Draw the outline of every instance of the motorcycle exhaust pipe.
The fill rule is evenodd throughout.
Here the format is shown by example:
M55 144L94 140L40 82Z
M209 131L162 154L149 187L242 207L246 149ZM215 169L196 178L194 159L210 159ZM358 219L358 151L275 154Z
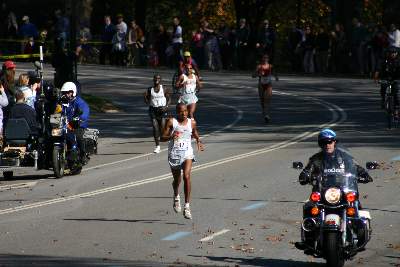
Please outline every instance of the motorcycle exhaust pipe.
M317 226L317 223L314 218L305 218L302 223L302 229L306 232L310 232L315 230Z

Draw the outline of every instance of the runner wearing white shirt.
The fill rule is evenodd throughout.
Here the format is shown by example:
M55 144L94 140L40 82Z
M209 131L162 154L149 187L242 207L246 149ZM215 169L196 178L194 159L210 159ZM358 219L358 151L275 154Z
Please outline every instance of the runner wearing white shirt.
M181 208L179 192L179 188L182 178L182 170L183 172L185 203L183 214L186 219L192 219L190 208L191 186L191 175L192 163L194 159L194 155L191 142L193 137L196 141L198 151L203 151L204 147L200 140L195 120L188 118L188 113L187 106L182 103L178 103L176 107L177 119L173 118L168 120L165 128L164 128L161 140L164 141L169 141L168 160L174 180L172 185L174 193L173 200L173 207L176 213L181 212Z
M164 128L166 121L168 106L170 102L170 95L168 91L164 89L163 85L161 83L161 76L157 74L153 76L154 85L147 89L144 95L144 99L145 103L149 105L149 113L152 123L153 130L153 134L156 146L153 153L159 153L161 149L160 146L160 140L162 129Z
M188 64L187 63L186 68L188 75L182 74L179 78L176 83L176 87L181 89L181 94L178 100L178 103L183 103L188 106L189 118L194 118L194 114L196 110L198 99L196 95L199 92L202 85L198 77L193 69L192 65Z

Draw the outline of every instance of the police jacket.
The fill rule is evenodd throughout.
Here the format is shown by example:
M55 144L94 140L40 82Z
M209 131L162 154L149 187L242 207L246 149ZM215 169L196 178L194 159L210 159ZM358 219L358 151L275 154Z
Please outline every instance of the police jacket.
M299 176L299 181L302 185L310 183L312 179L312 177L342 170L346 171L346 166L355 166L356 170L355 170L360 182L371 182L372 179L364 168L359 165L355 163L353 157L343 150L338 148L336 148L333 154L329 155L322 151L315 154L310 158L308 163Z
M68 107L67 108L66 113L69 121L73 121L73 118L79 117L80 121L80 128L87 128L88 126L88 121L90 113L90 109L88 105L80 96L76 96L75 99L70 102Z

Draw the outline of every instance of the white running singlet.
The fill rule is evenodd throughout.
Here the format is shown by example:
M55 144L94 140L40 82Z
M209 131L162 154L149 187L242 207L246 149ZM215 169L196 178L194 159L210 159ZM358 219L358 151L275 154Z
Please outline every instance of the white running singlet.
M192 129L192 119L187 119L186 125L182 125L173 117L173 123L172 136L178 135L178 138L175 138L169 141L168 152L168 158L169 164L171 168L181 168L183 163L188 159L194 159L194 155L193 150L191 143Z
M164 94L163 86L161 84L159 92L155 92L154 87L151 88L150 93L150 106L155 107L162 107L166 106L166 98Z

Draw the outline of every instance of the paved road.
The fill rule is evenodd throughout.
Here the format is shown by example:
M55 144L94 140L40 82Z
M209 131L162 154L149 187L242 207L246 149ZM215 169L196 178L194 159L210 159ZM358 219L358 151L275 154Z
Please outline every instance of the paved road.
M293 243L299 239L299 226L302 203L309 196L310 188L300 186L297 182L298 171L291 169L292 161L307 161L308 157L317 151L316 136L320 128L330 126L338 132L341 143L363 164L369 160L379 160L386 168L372 172L375 183L361 185L363 205L371 211L373 218L373 237L366 250L355 257L347 266L398 266L400 262L400 234L398 230L400 219L399 171L400 166L396 160L400 153L399 130L386 130L379 104L378 90L370 81L364 80L283 76L274 85L271 124L264 124L260 112L255 80L244 74L224 73L204 73L204 89L201 93L197 117L200 132L206 145L206 151L198 154L193 174L192 222L172 211L172 188L164 143L162 153L156 155L151 153L154 147L150 123L142 97L144 91L150 84L154 71L93 66L79 66L80 78L85 92L109 98L122 108L122 113L93 114L92 126L101 130L99 154L92 159L81 175L54 179L51 172L19 173L14 181L1 181L0 189L0 266L36 265L77 266L103 265L114 266L325 266L323 261L310 258L294 248ZM173 72L159 70L168 86ZM23 65L22 71L31 66Z

